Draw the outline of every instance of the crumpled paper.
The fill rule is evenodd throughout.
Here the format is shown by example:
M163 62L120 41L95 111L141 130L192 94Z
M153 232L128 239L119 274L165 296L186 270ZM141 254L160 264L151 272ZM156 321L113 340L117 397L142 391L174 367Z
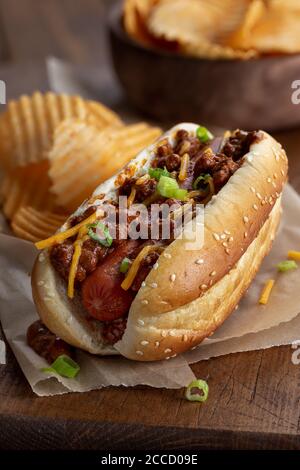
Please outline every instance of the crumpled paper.
M31 294L30 273L37 251L32 244L7 234L0 234L0 318L5 335L22 369L34 392L40 395L49 395L75 391L86 391L112 385L134 386L140 384L156 387L175 388L183 387L195 378L189 364L211 357L241 351L265 348L277 345L289 344L299 339L300 325L300 269L284 273L277 273L275 265L285 259L288 249L299 249L300 241L300 198L290 186L285 189L283 199L284 213L277 237L270 254L264 261L258 274L239 306L213 336L206 340L196 349L168 361L148 363L137 363L121 357L95 357L82 351L77 351L76 359L82 368L76 379L66 379L40 370L47 365L45 361L26 345L26 329L37 317ZM265 306L259 305L258 300L264 280L275 277L276 281L269 303Z

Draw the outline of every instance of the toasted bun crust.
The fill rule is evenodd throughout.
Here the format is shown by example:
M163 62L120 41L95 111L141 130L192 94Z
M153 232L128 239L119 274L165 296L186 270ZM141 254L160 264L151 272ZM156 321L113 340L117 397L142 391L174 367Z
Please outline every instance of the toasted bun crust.
M163 359L187 350L196 345L213 332L229 315L251 282L264 257L269 250L280 218L280 197L287 175L287 158L280 145L268 134L261 132L261 140L252 145L242 166L206 207L204 217L204 243L191 249L186 239L176 239L158 259L158 269L152 270L132 303L124 336L113 348L104 346L101 337L101 322L88 321L78 299L71 301L66 297L66 286L58 277L51 265L46 252L41 254L42 260L36 262L32 277L33 295L40 316L49 329L71 344L95 354L110 354L119 352L130 359L146 361ZM111 195L111 186L117 177L113 178L96 190L96 194L102 193ZM145 165L145 152L134 161ZM180 124L171 131L188 126L189 130L198 126Z

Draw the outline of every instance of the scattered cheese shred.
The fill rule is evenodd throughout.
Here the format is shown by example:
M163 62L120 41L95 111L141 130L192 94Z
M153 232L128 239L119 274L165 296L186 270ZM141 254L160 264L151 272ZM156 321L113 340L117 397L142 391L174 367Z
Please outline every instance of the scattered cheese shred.
M127 275L121 285L121 286L124 290L128 290L131 286L139 269L141 263L144 258L152 251L157 251L158 247L154 245L149 245L145 247L140 251L140 252L133 262L127 274Z
M60 232L44 240L35 243L36 248L39 249L43 249L48 248L53 245L57 243L63 242L65 240L77 234L81 228L82 227L92 223L96 220L97 216L96 212L89 216L89 217L73 227L63 232Z
M288 258L292 259L296 261L300 261L300 253L299 251L295 251L291 250L289 251L288 252Z
M265 305L268 303L270 295L274 285L275 281L271 279L266 282L261 294L261 296L259 300L259 303Z
M74 248L75 247L69 274L68 285L68 297L73 299L74 295L74 285L79 261L81 254L83 241L81 240L76 240L74 244Z

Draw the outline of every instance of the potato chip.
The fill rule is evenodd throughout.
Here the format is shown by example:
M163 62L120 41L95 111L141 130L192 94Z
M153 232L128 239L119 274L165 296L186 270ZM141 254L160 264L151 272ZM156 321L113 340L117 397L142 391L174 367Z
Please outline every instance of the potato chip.
M147 44L149 40L146 23L152 7L160 0L127 0L124 2L123 13L123 23L125 31L133 38L139 41Z
M56 129L53 146L49 153L50 167L49 174L53 183L51 189L55 197L56 204L72 211L86 198L90 196L94 189L102 182L112 175L140 151L158 138L161 134L161 130L143 123L135 124L118 128L107 128L101 132L95 127L78 120L64 122Z
M29 206L22 206L14 215L11 223L11 227L15 235L26 240L34 242L47 238L54 234L61 225L65 222L67 215L58 214L53 212L45 211L41 211Z
M29 205L37 209L50 210L55 206L53 195L49 192L50 186L50 180L48 175L49 163L45 160L44 162L23 167L16 168L8 172L2 181L1 190L1 196L3 207L3 213L8 219L12 219L14 215L20 207Z
M50 148L55 127L62 121L68 118L78 118L91 123L101 129L109 125L121 125L121 121L116 114L101 104L96 102L83 100L80 96L57 95L51 92L44 94L37 92L30 96L23 95L17 100L13 100L8 103L6 110L0 117L0 152L2 165L7 168L11 168L39 162L45 158L45 152Z
M235 0L161 0L151 11L147 24L151 33L158 37L163 37L168 40L175 41L182 45L200 46L202 41L217 43L225 36L234 31L243 19L251 0L242 0L238 2Z
M233 36L229 42L232 46L247 49L256 49L260 54L277 53L296 53L300 51L300 4L290 0L285 1L277 0L270 0L266 2L256 0L249 11L249 17L237 32Z

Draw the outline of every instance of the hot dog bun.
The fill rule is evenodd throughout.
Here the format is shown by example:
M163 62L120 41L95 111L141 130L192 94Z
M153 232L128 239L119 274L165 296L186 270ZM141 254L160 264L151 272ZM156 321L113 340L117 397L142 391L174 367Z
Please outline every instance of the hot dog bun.
M221 190L205 208L204 223L204 244L200 249L185 251L186 240L177 239L168 246L158 261L158 269L152 270L146 279L145 286L140 289L131 306L126 329L122 339L112 347L104 345L101 336L101 322L88 320L79 298L71 300L67 297L65 284L56 273L50 263L47 251L41 253L34 267L32 278L33 295L40 317L49 329L69 343L95 354L121 354L131 359L145 361L169 358L198 344L215 330L230 314L253 279L264 257L270 249L280 218L282 189L287 177L287 158L279 143L266 133L261 131L261 139L252 145L242 165ZM150 164L151 148L145 150L124 169L97 189L93 196L93 205L96 196L101 194L102 201L116 195L116 183L125 171L138 174ZM184 129L194 133L197 125L180 123L163 137L171 140L178 129ZM79 210L88 207L86 202Z

